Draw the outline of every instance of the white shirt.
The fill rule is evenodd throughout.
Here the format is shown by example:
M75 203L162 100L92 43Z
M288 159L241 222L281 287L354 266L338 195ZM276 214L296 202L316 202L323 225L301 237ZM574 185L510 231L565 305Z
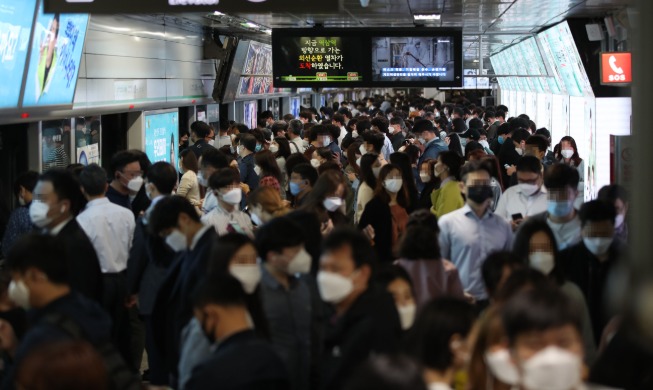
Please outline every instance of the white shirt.
M216 140L216 144L214 146L218 149L219 149L225 146L232 146L231 138L228 134L223 136L218 136Z
M233 212L228 212L218 205L210 212L201 218L202 223L213 226L220 237L230 232L229 225L236 232L248 235L249 237L253 237L253 228L250 216L236 208L235 208Z
M133 214L129 209L111 203L108 198L104 197L89 202L83 212L77 216L77 221L89 238L97 254L100 264L103 273L118 273L124 271L126 268L135 228L135 222Z
M304 143L302 138L298 136L290 141L290 143L295 145L297 147L296 148L291 145L290 144L290 148L291 154L296 153L303 153L305 150Z
M50 229L48 233L52 236L57 236L60 232L68 223L70 221L74 218L70 217L56 226L54 228Z
M343 126L341 126L340 129L340 133L339 137L337 141L337 145L340 147L347 133L346 128Z
M495 212L509 222L512 222L512 215L517 214L521 214L524 218L545 212L547 209L547 194L546 189L542 186L535 194L528 196L523 193L519 185L507 188L499 199Z
M390 161L390 155L395 152L392 143L388 137L384 135L384 144L382 148L382 153L386 161Z
M208 188L207 188L204 200L202 206L202 210L205 215L207 214L217 207L218 203L217 198L214 193L213 191Z

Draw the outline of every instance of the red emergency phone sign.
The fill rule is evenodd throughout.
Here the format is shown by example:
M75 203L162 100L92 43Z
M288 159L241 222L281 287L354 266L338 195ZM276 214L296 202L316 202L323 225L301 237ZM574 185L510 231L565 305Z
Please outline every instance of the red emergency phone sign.
M631 53L627 52L608 52L604 53L601 53L601 84L611 85L612 84L630 84L632 81L632 76Z

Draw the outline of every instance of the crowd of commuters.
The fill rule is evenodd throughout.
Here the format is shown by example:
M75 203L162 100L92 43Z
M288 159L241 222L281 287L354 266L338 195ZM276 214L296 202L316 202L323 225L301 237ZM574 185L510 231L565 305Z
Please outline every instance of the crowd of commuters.
M584 163L571 136L552 145L548 129L538 127L524 114L512 118L507 107L462 106L418 98L380 96L357 102L344 102L275 121L270 112L261 113L257 129L224 121L217 130L202 122L193 123L178 162L150 162L142 151L126 150L112 156L106 170L98 165L23 173L12 188L18 205L6 226L1 248L4 260L0 277L0 345L3 389L137 389L141 388L301 390L418 389L476 389L577 390L595 385L638 389L653 388L653 354L633 336L634 322L619 302L618 279L627 255L629 199L626 189L614 184L600 189L597 199L584 202Z

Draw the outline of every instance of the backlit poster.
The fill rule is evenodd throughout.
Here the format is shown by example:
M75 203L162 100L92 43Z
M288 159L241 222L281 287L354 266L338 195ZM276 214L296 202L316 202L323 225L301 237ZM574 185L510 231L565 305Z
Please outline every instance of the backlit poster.
M179 141L178 139L179 129L179 115L178 110L170 111L160 111L144 112L145 132L144 131L145 141L145 152L152 163L163 161L170 163L176 166L178 165L178 158L177 154Z
M41 4L34 26L30 57L24 91L23 106L43 106L70 105L73 101L88 22L88 14L43 14L43 5Z
M244 103L244 123L248 128L253 129L257 128L257 101L248 101Z
M0 86L0 109L17 107L22 83L29 44L29 39L37 0L0 0L0 72L2 79Z

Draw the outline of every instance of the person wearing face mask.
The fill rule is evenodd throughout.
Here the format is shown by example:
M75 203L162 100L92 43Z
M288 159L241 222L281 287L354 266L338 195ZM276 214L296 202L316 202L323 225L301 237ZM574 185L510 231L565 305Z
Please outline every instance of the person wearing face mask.
M148 229L151 235L161 237L169 248L178 253L174 261L168 268L168 271L158 291L152 311L151 318L153 324L158 324L154 327L152 336L155 349L159 354L167 374L175 373L180 353L180 337L182 329L186 326L192 317L192 294L198 283L206 274L212 245L218 237L215 231L211 226L202 223L195 209L186 199L176 196L167 196L157 202L148 219ZM176 383L168 383L174 387Z
M360 163L360 184L358 190L357 189L354 217L354 223L358 223L367 203L373 198L375 189L377 184L377 179L379 175L382 165L378 154L374 153L368 153L361 156Z
M238 169L240 173L240 182L247 184L252 191L259 187L259 178L255 170L255 162L254 153L256 152L257 142L256 138L253 135L245 133L240 135L239 144L237 148L238 157L237 159Z
M431 193L431 205L430 210L435 216L439 218L444 215L464 207L465 203L460 190L459 178L463 160L459 155L451 151L446 151L440 153L433 167L433 171L436 177L440 180L440 187Z
M240 177L237 171L231 167L217 172L210 177L209 184L215 195L218 201L218 206L210 212L202 217L202 223L208 226L213 226L219 236L232 232L236 232L253 237L253 229L250 217L240 209L243 193L239 182Z
M394 249L406 227L408 216L406 209L409 205L408 193L405 187L399 167L393 164L386 164L381 170L374 193L374 197L367 203L358 223L358 228L362 230L373 229L374 234L373 241L378 260L382 263L390 263L394 258Z
M627 190L623 186L615 184L602 187L598 192L598 199L612 203L614 206L616 211L615 226L615 240L619 242L622 246L627 246L629 233L628 219L629 203L629 195Z
M113 178L106 193L107 198L113 203L132 210L132 205L131 200L140 190L143 184L142 169L141 165L139 161L139 157L130 151L122 151L115 154L111 159L109 171L113 174Z
M510 124L505 123L498 125L497 129L496 136L492 142L491 140L490 148L494 154L498 156L502 146L509 137L510 139Z
M395 151L397 151L404 145L405 137L406 126L404 120L400 117L393 117L390 121L389 132L392 145Z
M579 208L584 199L583 195L584 191L585 175L585 162L579 155L576 141L571 136L564 136L559 143L560 147L560 153L556 156L557 160L556 162L564 164L574 168L578 171L579 177L578 192L578 196L574 207Z
M587 301L580 289L573 281L568 280L566 269L572 260L564 260L556 245L554 234L546 223L540 220L530 220L525 222L516 235L514 243L513 252L532 268L543 274L564 293L581 316L581 333L584 349L584 355L587 362L592 362L596 355L596 341Z
M173 262L176 254L165 242L162 237L150 233L148 228L149 218L155 206L158 202L171 194L177 183L177 174L175 169L172 165L165 162L157 162L148 169L144 186L147 196L151 200L151 204L144 214L137 219L134 236L127 263L127 291L129 296L128 305L133 307L138 301L138 311L145 325L145 346L148 352L149 381L154 385L165 385L168 380L166 371L156 350L152 336L153 332L153 325L151 316L159 286L163 283L168 269Z
M209 179L216 171L230 167L230 163L228 157L222 152L218 150L212 150L208 149L199 159L199 170L197 176L198 184L206 190L205 196L201 203L201 209L203 214L206 215L216 207L218 203L213 191L209 187Z
M303 124L300 120L294 119L289 122L289 124L286 135L290 143L291 153L303 153L305 149L304 150L304 146L302 136L303 128Z
M581 335L581 319L577 310L564 294L554 287L533 289L519 294L507 302L502 311L502 319L506 332L510 357L518 372L518 387L529 390L544 390L548 389L579 390L584 388L582 381L583 369L583 345Z
M439 239L442 257L451 260L458 269L465 292L473 296L481 309L486 305L488 296L483 284L480 270L483 260L493 251L508 250L512 247L513 234L509 224L502 218L494 214L489 206L493 196L491 184L491 174L489 168L480 161L470 161L461 171L463 193L466 198L466 205L459 209L443 216L438 221L440 229Z
M350 119L345 127L346 134L343 139L340 146L344 149L348 148L352 143L357 142L361 142L360 134L357 128L358 118Z
M327 323L320 367L322 371L320 389L340 389L353 373L360 362L365 360L372 354L392 353L396 351L401 333L400 319L393 299L390 294L374 284L372 278L375 254L366 236L352 228L339 228L325 238L317 280L319 291L323 300L328 303L328 312L325 318L332 319Z
M128 209L111 203L106 197L107 178L105 170L96 164L90 164L83 169L79 176L79 180L84 195L88 202L84 210L76 217L77 221L92 243L99 260L102 272L102 305L112 318L112 342L121 352L124 358L131 364L131 327L129 321L129 314L125 308L126 294L126 271L130 248L133 240L135 225L133 215Z
M519 160L524 154L526 140L530 137L530 133L524 128L515 128L513 124L511 123L510 139L503 143L498 155L503 177L503 183L508 187L518 184L514 174L516 170L515 166ZM513 122L517 122L516 118Z
M433 192L439 187L439 183L434 174L433 168L437 161L429 159L423 162L419 167L418 165L420 178L424 186L420 194L417 204L416 209L429 209L432 207L431 196Z
M292 389L307 390L311 388L309 381L312 365L312 338L311 329L316 326L314 320L319 298L314 295L312 287L313 283L308 276L311 269L312 258L305 248L302 228L289 218L279 217L262 226L256 233L256 245L262 260L261 299L269 326L271 343L284 362L290 375Z
M12 245L18 238L27 233L34 231L36 227L32 222L29 215L29 210L33 197L33 191L39 176L38 172L30 171L20 174L14 183L13 189L19 205L10 215L2 240L2 254L6 256Z
M281 191L281 184L282 178L281 171L272 152L268 150L262 150L254 155L255 166L254 169L259 178L259 188L261 187L268 186L273 188L281 194L286 191Z
M277 191L270 187L260 187L260 188L248 194L247 201L248 211L253 223L258 227L260 227L269 222L275 218L283 216L290 211L286 203L282 200Z
M308 194L299 209L305 211L312 213L316 216L321 226L321 230L324 235L328 234L334 227L345 225L349 223L345 214L346 208L344 204L344 200L348 194L348 187L343 174L339 171L329 169L319 176L312 189Z
M421 309L413 327L404 341L402 348L409 356L413 357L424 366L423 376L429 390L452 390L456 373L466 367L468 361L469 351L467 344L467 339L475 319L474 307L463 300L459 299L446 297L433 300L429 302Z
M544 177L544 186L547 191L547 211L543 213L532 216L531 218L536 219L545 220L554 233L558 247L561 250L574 245L581 241L581 223L574 205L576 199L578 194L577 190L579 177L577 171L573 168L567 165L556 163L547 170Z
M66 264L68 253L58 238L33 234L28 234L19 239L9 253L6 264L12 276L8 294L10 299L20 306L31 311L31 325L21 340L17 340L13 330L7 321L1 320L3 331L1 350L12 358L5 368L2 387L7 389L14 388L15 375L26 357L32 352L50 342L66 340L80 339L91 344L96 351L105 347L103 357L110 353L117 374L124 375L123 379L109 378L111 382L106 384L108 388L133 388L139 381L129 370L119 354L107 342L110 338L111 321L109 317L98 304L81 294L72 287L70 269Z
M69 172L62 170L51 170L42 174L34 188L33 199L29 209L29 214L33 224L45 234L56 237L69 253L74 253L70 260L70 283L71 287L97 302L102 302L102 275L98 258L93 245L75 218L81 211L85 202L79 183Z
M194 121L190 126L190 134L189 143L192 145L188 148L193 151L197 159L208 149L215 149L211 142L215 140L210 138L211 133L215 134L213 129L206 123L202 121ZM209 141L206 139L209 138Z
M436 160L440 153L448 150L448 146L444 141L440 139L439 134L433 125L433 123L427 120L420 119L415 121L412 131L419 138L419 142L423 147L423 151L417 162L417 166L420 166L425 160L430 159ZM419 176L419 171L416 167L414 170L414 174L418 190L421 194L424 188L424 184Z
M582 230L582 241L561 252L561 261L565 266L565 270L570 280L579 286L587 301L591 316L594 333L598 340L608 322L611 313L607 311L606 302L609 298L608 283L608 278L615 270L624 251L621 243L614 238L616 210L610 202L595 200L582 204L579 214Z
M176 194L186 198L195 206L200 206L200 190L197 175L199 169L197 160L194 153L189 150L184 150L180 155L179 168L182 172L181 180L177 188Z
M400 319L402 330L407 331L412 327L415 320L417 309L413 285L410 275L400 266L393 264L389 264L380 267L376 274L375 279L378 285L389 292L393 297Z
M281 173L281 180L280 184L282 189L281 194L282 199L287 199L287 193L289 189L288 184L288 174L286 166L287 160L291 153L290 143L287 138L283 137L276 137L272 142L269 147L269 151L273 153L276 162L279 169Z
M543 185L543 176L542 165L536 156L525 156L518 160L516 167L516 175L519 185L510 187L503 193L499 200L495 213L503 218L511 224L513 231L516 231L520 224L527 218L537 214L544 213L547 209L547 193L546 189Z
M220 120L218 124L218 136L216 141L213 145L216 149L220 149L224 147L228 147L232 145L231 137L228 133L230 125L228 121L224 120ZM201 153L204 154L204 151Z
M375 117L370 121L371 127L371 131L383 135L383 144L381 152L386 160L389 160L390 156L395 150L392 143L391 139L389 137L389 124L388 120L383 117Z
M200 323L206 338L217 343L215 351L194 370L185 387L186 390L195 390L211 388L218 384L225 389L257 389L286 390L291 388L290 381L285 365L269 343L257 337L252 325L246 302L247 296L241 285L235 278L227 276L219 276L205 280L198 288L194 298L195 317Z

